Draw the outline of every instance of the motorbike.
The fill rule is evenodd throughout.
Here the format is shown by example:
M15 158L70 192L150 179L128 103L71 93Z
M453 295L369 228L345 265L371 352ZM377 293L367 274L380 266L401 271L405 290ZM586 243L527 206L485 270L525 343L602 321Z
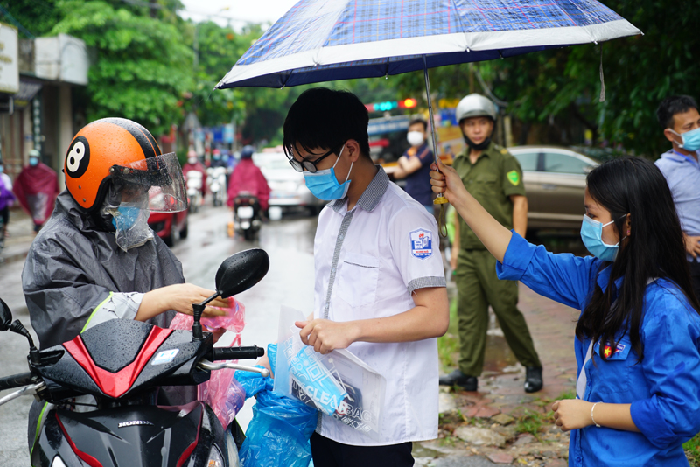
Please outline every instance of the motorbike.
M243 235L245 240L254 240L257 232L262 226L262 210L258 199L253 193L243 191L239 193L234 199L233 205L234 217L234 225Z
M190 212L194 213L198 212L201 205L202 197L202 193L203 173L196 170L189 170L186 174L185 179L186 177L187 194L189 201L189 208Z
M211 167L207 168L207 180L209 187L209 191L212 196L212 202L213 206L222 206L226 199L226 195L227 185L226 180L227 171L226 167L216 166L218 167Z
M127 467L161 466L166 467L239 467L238 452L243 436L236 422L237 434L225 430L207 403L196 401L180 406L161 406L156 403L159 388L166 386L195 386L209 379L212 371L227 368L260 373L265 377L270 376L267 369L236 364L227 360L258 358L265 354L261 347L214 347L212 334L204 331L199 321L207 303L217 297L230 297L250 288L265 276L269 268L269 256L261 249L251 249L233 255L222 263L216 275L216 293L201 303L193 305L194 320L191 331L172 330L129 319L114 319L94 326L70 341L42 350L36 348L29 333L17 319L13 323L10 308L0 298L0 331L10 331L25 336L29 343L29 372L0 378L0 390L22 388L0 399L2 405L22 395L33 394L37 400L45 402L36 432L37 436L31 454L31 464L36 467ZM94 397L94 404L78 403L86 394Z

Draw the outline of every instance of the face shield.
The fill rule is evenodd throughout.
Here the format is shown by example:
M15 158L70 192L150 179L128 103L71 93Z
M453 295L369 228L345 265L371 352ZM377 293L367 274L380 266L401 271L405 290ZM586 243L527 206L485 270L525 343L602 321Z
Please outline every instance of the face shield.
M170 153L158 157L144 159L128 165L115 165L110 168L111 181L102 210L106 214L110 214L115 228L115 238L117 245L125 251L142 245L155 237L147 223L151 212L178 212L187 208L185 181L175 153Z

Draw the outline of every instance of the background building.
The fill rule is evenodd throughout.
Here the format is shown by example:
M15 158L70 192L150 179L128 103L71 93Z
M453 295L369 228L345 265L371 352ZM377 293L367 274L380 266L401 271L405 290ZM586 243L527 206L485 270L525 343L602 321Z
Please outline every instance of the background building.
M30 149L38 149L41 155L41 160L59 173L59 181L62 189L65 181L62 170L66 149L75 133L86 124L85 105L79 90L87 85L88 56L84 41L63 34L48 38L18 39L16 28L0 23L0 133L0 155L3 160L5 170L13 179L27 162Z

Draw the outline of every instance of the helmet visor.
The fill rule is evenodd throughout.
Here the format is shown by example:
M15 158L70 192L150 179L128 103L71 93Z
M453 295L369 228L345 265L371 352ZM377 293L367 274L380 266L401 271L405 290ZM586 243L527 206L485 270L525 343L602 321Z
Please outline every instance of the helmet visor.
M115 165L111 167L110 172L117 186L121 185L128 188L121 191L121 203L130 203L137 201L130 197L141 197L148 193L147 209L152 212L177 212L185 210L187 206L186 186L182 170L175 153L170 153L159 156L140 160L127 165ZM143 197L143 203L147 202Z

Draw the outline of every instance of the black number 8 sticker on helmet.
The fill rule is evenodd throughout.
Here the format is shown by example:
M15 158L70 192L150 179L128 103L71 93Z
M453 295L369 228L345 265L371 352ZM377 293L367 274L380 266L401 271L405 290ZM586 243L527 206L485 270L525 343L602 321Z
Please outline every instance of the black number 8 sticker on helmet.
M86 171L89 164L90 153L88 141L84 136L77 136L73 141L66 155L66 174L72 178L80 178Z

